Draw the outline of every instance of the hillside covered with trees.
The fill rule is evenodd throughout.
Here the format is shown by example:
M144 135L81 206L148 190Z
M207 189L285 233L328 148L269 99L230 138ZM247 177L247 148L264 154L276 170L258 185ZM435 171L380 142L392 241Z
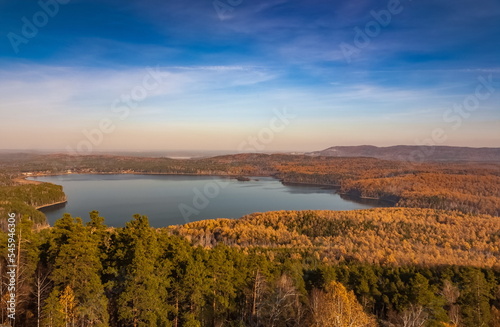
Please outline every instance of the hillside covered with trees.
M5 218L10 211L17 214L17 241L19 271L16 297L18 326L105 326L136 327L142 326L209 327L236 326L263 327L343 327L348 326L413 327L417 326L500 327L500 163L413 163L366 158L247 154L188 160L111 156L19 155L0 155L0 257L1 295L0 324L7 322L7 238ZM91 212L89 223L66 214L50 228L36 207L66 200L62 187L46 183L25 183L24 176L67 173L181 174L239 176L273 176L285 183L300 183L336 186L340 192L355 197L378 198L392 203L396 207L353 211L283 211L252 214L235 220L218 219L156 229L149 226L147 217L137 215L123 228L108 228L97 212Z
M455 210L466 213L500 215L500 163L489 162L485 163L456 162L436 163L416 163L384 160L372 158L330 157L295 155L240 154L197 159L184 159L129 157L102 155L78 156L21 154L9 155L0 155L0 184L5 186L1 192L12 194L16 192L16 181L28 174L106 173L167 174L181 174L235 176L272 176L279 179L284 183L320 184L338 187L340 192L355 198L359 197L380 199L390 204L402 207L429 208L448 210ZM39 205L48 204L54 199L63 200L64 194L50 186L43 187L22 186L29 190L31 201L18 200L32 207L34 202ZM48 194L55 195L49 199Z
M464 265L480 267L500 267L500 218L486 215L474 215L430 209L384 208L365 210L341 211L285 211L256 213L237 219L202 220L183 225L168 227L175 234L185 237L194 244L206 247L214 246L220 243L241 248L286 249L301 249L303 258L314 257L323 262L334 263L353 260L373 264L422 265Z
M384 147L380 147L367 145L359 146L334 146L323 150L310 153L311 155L320 156L349 157L368 157L391 160L406 160L410 158L421 161L444 161L448 162L459 161L479 161L500 162L500 148L480 148L464 147L431 145L400 145Z
M500 216L500 176L487 174L464 174L452 173L446 174L434 172L427 173L409 174L400 176L377 178L371 178L346 181L342 186L342 192L357 196L387 199L397 199L397 205L403 207L418 207L454 210L475 214L486 213L491 215Z
M0 215L5 218L0 220L0 224L4 224L6 220L7 214L11 212L20 213L29 217L37 224L43 225L47 223L45 215L36 209L36 208L55 203L66 201L66 197L61 186L48 183L29 184L10 185L6 186L0 186Z
M251 215L240 220L214 220L161 229L150 228L146 217L138 215L123 228L107 228L97 211L90 213L90 223L83 224L81 219L65 215L53 227L33 230L31 220L23 219L19 224L22 236L19 242L21 272L17 296L19 324L25 326L238 326L336 326L488 326L497 327L500 320L500 278L498 246L499 218L480 216L481 224L471 224L472 216L447 214L433 210L403 209L393 208L358 211L354 213L314 211L302 212L275 212ZM440 239L430 243L432 237L464 232L470 228L472 236L462 242L459 235L450 238L447 245ZM388 262L378 263L377 251L387 251ZM432 257L441 253L453 255L448 263ZM0 322L6 322L6 303L2 301ZM364 239L369 230L381 235L372 239ZM1 239L2 255L6 254L6 239ZM459 261L469 246L470 255ZM409 259L404 258L403 251L410 251ZM411 252L419 249L419 254L413 257ZM416 213L414 224L408 220ZM492 258L480 264L486 255ZM337 244L351 238L351 243ZM364 225L363 232L355 230ZM399 249L407 241L406 249ZM412 230L417 225L421 230Z

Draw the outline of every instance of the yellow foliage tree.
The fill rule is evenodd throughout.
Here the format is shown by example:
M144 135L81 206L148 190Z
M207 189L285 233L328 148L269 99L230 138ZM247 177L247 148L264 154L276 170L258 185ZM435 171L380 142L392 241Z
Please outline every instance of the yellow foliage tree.
M69 285L67 285L61 295L59 300L62 308L62 313L64 314L67 326L68 325L73 327L74 323L76 315L76 308L77 304L76 302L74 293L72 289Z
M321 327L372 327L376 326L375 319L364 311L362 306L357 300L353 292L346 289L341 283L334 281L327 285L326 291L316 290L313 291L311 297L311 304L314 322L314 326Z

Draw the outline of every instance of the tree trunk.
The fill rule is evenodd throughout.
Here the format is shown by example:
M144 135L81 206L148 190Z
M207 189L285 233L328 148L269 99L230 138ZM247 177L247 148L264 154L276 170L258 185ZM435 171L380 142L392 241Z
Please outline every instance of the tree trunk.
M176 291L176 295L175 306L176 312L174 322L174 327L178 327L179 308L179 303L178 294Z

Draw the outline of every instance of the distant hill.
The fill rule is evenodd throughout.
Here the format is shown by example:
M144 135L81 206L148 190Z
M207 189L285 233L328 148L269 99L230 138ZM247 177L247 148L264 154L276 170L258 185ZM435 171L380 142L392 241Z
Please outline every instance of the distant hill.
M359 146L334 146L321 151L310 152L309 155L318 156L343 157L370 157L389 160L436 161L463 161L500 162L500 148L477 148L465 147L443 146L415 146L401 145L386 147L379 147L367 145Z
M302 249L306 253L312 251L307 257L316 257L326 261L335 262L343 257L374 264L395 263L402 265L415 264L426 265L467 265L489 267L500 265L500 250L498 246L500 218L486 215L471 215L450 211L414 208L377 208L368 210L334 211L319 210L313 211L278 211L252 214L238 219L221 219L197 221L184 225L171 226L167 228L172 234L184 236L194 244L209 247L218 243L245 248L257 247L262 248ZM468 235L479 235L473 241Z

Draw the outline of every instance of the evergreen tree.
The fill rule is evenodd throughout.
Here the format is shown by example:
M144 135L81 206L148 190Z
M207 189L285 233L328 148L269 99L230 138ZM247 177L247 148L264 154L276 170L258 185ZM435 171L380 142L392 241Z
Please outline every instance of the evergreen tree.
M488 326L491 319L490 305L489 302L492 297L491 291L492 291L491 285L487 281L483 272L477 268L464 268L461 275L462 283L461 282L462 288L459 303L461 304L462 318L462 323L468 327L481 327Z
M162 235L160 244L164 252L161 259L172 263L170 273L171 282L168 289L169 293L169 302L172 306L171 316L173 317L172 322L174 327L181 326L201 326L202 320L202 310L205 303L205 296L208 292L207 284L207 272L205 268L206 252L200 247L194 248L185 240L175 236Z
M236 297L236 288L237 286L234 282L235 273L234 264L231 260L230 255L230 249L224 245L218 245L209 252L206 264L207 268L209 291L207 295L207 299L210 304L210 308L211 326L216 327L222 324L230 313Z
M445 301L443 298L436 295L437 289L434 287L429 285L429 280L421 274L417 273L410 281L410 291L411 293L410 298L411 304L422 307L427 314L431 322L446 321L448 318L445 310L444 309Z
M108 304L101 278L102 267L99 252L98 241L92 236L88 227L84 227L80 218L73 219L68 214L61 223L54 230L54 239L52 244L59 248L51 252L55 254L52 272L49 276L54 285L46 310L45 316L50 317L56 325L61 322L55 320L58 316L53 310L58 310L57 303L57 298L64 303L65 312L64 319L65 323L73 322L79 325L108 326L109 315L107 311ZM74 310L68 310L68 303L74 303Z
M169 264L165 259L163 263L158 262L160 251L158 244L157 234L150 226L146 216L135 215L133 220L127 223L125 228L120 231L118 236L119 258L117 281L115 292L118 292L117 305L117 311L120 326L147 327L157 327L172 326L168 319L169 307L167 303L167 288L169 283L168 274L170 269Z

